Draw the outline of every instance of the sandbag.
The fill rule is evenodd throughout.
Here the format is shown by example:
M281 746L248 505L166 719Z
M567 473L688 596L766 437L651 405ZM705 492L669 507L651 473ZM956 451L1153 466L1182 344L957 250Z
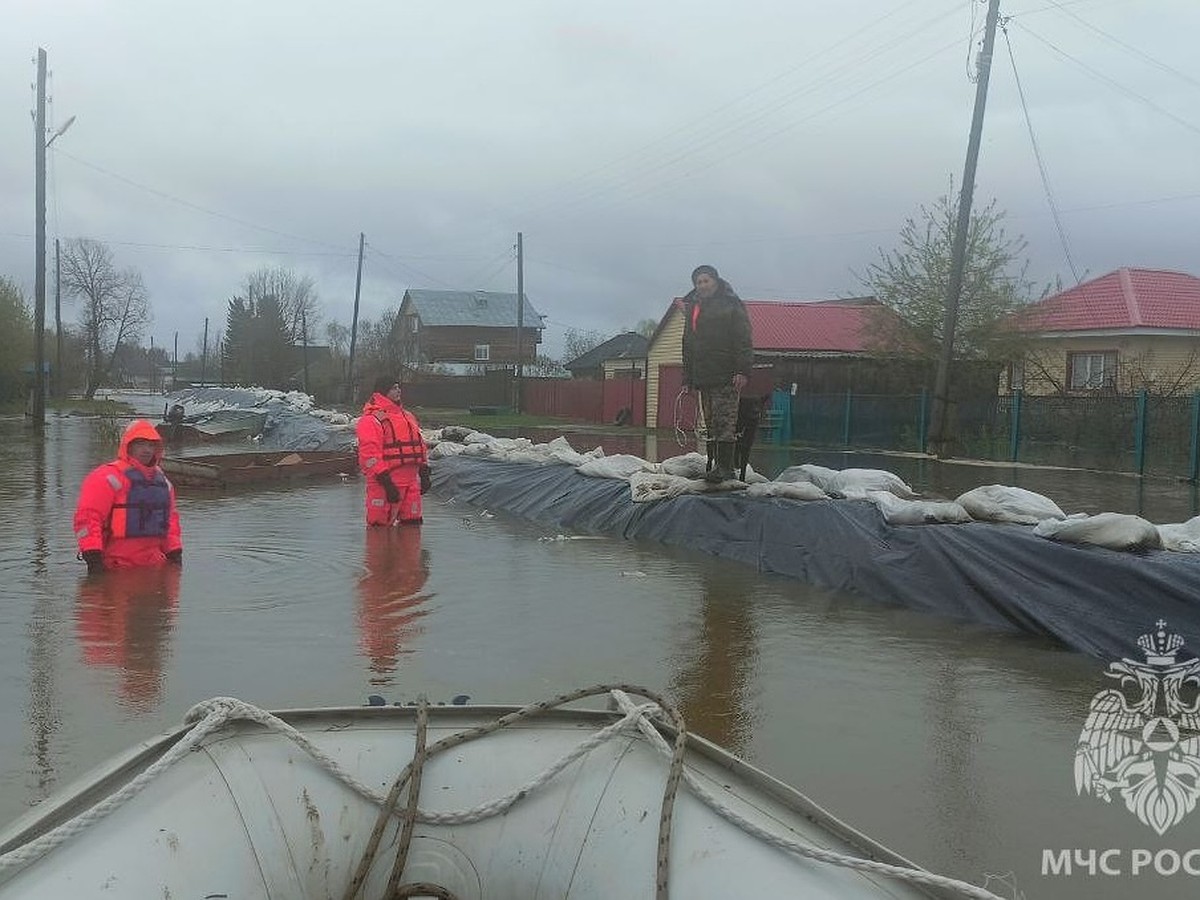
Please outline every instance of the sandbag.
M955 500L975 519L982 521L1008 522L1019 524L1036 524L1045 519L1063 519L1067 516L1056 503L1043 495L1022 488L995 484L977 487L962 494Z
M871 491L866 498L876 505L889 525L950 524L971 522L971 517L965 509L955 501L909 500L900 498L891 493L883 491Z
M1089 516L1082 514L1071 516L1063 520L1048 519L1040 522L1032 532L1038 536L1061 542L1094 545L1110 549L1126 551L1161 548L1162 542L1157 527L1139 516L1107 512Z

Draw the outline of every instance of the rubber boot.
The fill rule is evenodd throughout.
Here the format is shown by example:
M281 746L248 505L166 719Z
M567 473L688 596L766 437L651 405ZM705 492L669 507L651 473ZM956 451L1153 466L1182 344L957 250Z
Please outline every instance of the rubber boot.
M706 475L705 480L711 483L720 483L734 478L733 464L735 452L735 442L719 441L716 447L716 464Z

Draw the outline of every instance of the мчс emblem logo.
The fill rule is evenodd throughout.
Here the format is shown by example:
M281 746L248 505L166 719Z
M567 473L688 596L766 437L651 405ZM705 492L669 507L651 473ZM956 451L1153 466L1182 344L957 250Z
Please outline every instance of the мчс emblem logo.
M1127 809L1161 835L1194 810L1200 794L1200 658L1175 661L1184 644L1182 636L1168 631L1166 621L1158 620L1155 631L1141 636L1137 642L1146 658L1145 663L1127 659L1111 663L1105 675L1120 681L1120 689L1104 689L1094 696L1076 748L1074 768L1076 791L1110 802L1116 797L1122 798Z

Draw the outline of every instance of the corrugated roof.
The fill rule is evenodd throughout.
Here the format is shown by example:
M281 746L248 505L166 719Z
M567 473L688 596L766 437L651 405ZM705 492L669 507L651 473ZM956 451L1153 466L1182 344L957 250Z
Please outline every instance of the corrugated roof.
M875 300L821 301L805 302L749 300L744 302L751 322L754 349L759 351L828 352L862 353L868 350L864 328L871 310L881 308Z
M1122 268L1098 278L1082 283L1033 305L1019 315L1019 327L1022 331L1053 332L1146 329L1200 330L1200 278L1180 272L1131 268Z
M411 289L405 292L404 300L412 302L424 327L445 326L484 326L517 327L517 293L425 290ZM522 315L522 325L526 328L543 328L542 319L525 294Z

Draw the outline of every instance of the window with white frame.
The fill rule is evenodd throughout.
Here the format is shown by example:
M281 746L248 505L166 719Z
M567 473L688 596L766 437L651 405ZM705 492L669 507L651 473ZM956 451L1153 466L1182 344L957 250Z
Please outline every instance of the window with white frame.
M1104 351L1102 352L1068 353L1068 363L1069 385L1071 390L1091 390L1114 387L1116 383L1117 365L1117 351Z
M474 348L474 360L478 362L483 361L488 361L490 358L490 344L477 344Z

